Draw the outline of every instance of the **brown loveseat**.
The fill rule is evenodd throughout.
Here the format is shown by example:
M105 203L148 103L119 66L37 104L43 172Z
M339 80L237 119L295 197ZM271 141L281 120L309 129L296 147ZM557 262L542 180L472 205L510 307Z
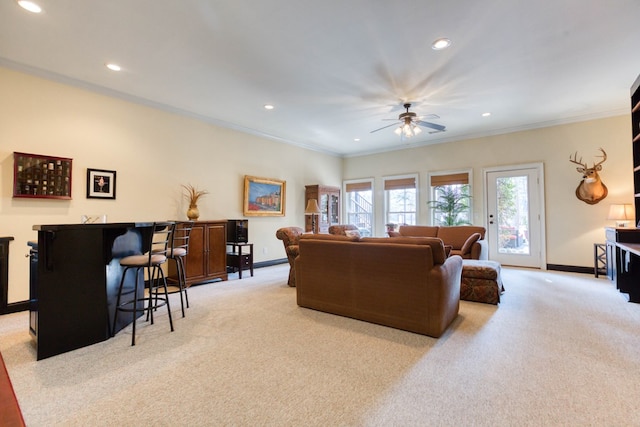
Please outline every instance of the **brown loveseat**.
M478 226L425 226L403 225L395 235L405 237L436 237L442 240L445 246L451 246L451 255L459 255L465 259L488 260L488 249L485 237L485 228Z
M446 258L442 240L430 238L395 238L362 238L333 235L303 234L299 242L299 254L295 262L297 302L299 306L353 318L435 337L439 337L456 317L459 309L462 260L458 255Z

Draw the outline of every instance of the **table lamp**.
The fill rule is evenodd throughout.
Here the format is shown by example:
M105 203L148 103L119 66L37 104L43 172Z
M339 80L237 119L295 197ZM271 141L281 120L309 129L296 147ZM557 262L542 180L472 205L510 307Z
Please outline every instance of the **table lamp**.
M316 199L309 199L305 211L305 215L311 215L312 225L312 232L313 234L317 234L315 218L315 216L321 212Z
M634 217L634 208L632 204L611 204L610 207L607 219L616 221L616 227L626 227L627 222L631 221Z

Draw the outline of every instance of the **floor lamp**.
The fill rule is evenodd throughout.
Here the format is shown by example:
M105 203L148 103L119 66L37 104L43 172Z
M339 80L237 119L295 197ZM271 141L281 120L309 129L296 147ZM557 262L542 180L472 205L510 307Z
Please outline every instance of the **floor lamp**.
M305 215L311 215L312 227L312 232L313 234L317 234L316 223L315 218L317 214L321 213L321 211L319 207L316 199L309 199L305 211Z

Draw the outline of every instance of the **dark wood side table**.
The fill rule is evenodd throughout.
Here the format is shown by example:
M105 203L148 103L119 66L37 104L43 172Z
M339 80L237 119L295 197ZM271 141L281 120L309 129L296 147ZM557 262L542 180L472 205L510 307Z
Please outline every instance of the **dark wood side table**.
M242 279L242 270L249 268L251 276L253 277L253 243L243 243L227 242L227 246L231 246L231 252L227 252L227 266L231 268L233 273L237 268L239 275L239 279ZM242 249L248 246L249 252L245 254Z
M607 252L605 243L594 243L594 274L597 279L601 275L606 275L607 273L608 267Z

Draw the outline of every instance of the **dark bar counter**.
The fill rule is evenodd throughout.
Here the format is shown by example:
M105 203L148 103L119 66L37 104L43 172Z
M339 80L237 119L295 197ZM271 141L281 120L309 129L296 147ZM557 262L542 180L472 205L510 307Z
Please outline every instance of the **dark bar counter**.
M152 222L133 222L129 223L107 223L44 225L34 225L32 229L38 232L37 247L32 244L32 260L35 264L31 272L30 330L35 342L38 360L103 341L110 337L117 293L122 271L119 262L125 256L142 253L143 244L151 238ZM127 273L125 288L133 292L135 281L145 280L141 271L136 277L134 269ZM132 314L118 316L117 332L133 321ZM139 286L139 293L143 294L144 286Z

